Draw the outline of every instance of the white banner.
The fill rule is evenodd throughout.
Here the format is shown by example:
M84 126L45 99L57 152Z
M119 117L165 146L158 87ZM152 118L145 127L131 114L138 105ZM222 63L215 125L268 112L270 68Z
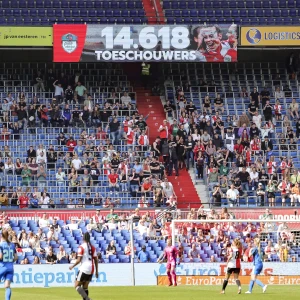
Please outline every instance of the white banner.
M15 265L14 287L52 287L73 286L78 269L70 271L67 264L63 265ZM98 286L127 286L132 285L131 276L131 264L99 264L99 277L97 281L95 276L91 285ZM225 274L226 264L218 263L184 263L176 267L177 275L184 275L188 276L193 275L201 275L206 276L213 275L222 276ZM147 263L143 264L136 263L135 266L135 271L136 285L157 285L157 275L166 275L166 264ZM261 275L300 275L300 263L264 263L264 269ZM250 275L252 268L252 264L242 264L242 270L241 275Z

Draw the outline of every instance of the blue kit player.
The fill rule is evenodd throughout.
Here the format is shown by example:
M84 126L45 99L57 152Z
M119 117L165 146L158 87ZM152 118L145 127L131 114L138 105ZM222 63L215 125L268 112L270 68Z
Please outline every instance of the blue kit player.
M267 288L267 285L264 285L261 281L257 279L257 277L261 272L263 268L262 254L261 251L260 240L259 238L255 238L254 241L254 246L255 247L251 248L249 255L251 257L252 255L253 259L253 268L251 276L251 280L249 286L249 290L245 293L247 294L251 294L254 284L255 283L262 287L263 291L263 293L265 293Z
M11 298L11 292L10 283L13 282L14 270L14 263L17 259L16 249L14 244L10 242L9 241L9 236L7 231L2 231L2 236L0 244L0 281L4 280L4 286L6 290L5 295L5 300L10 300Z

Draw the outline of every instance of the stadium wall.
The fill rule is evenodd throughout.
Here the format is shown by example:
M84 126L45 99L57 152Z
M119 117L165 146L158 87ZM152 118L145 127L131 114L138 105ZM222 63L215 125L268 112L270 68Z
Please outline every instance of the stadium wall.
M64 287L73 286L78 269L70 271L67 264L61 265L15 265L14 287ZM226 264L222 263L184 263L177 266L176 272L180 283L190 285L213 285L223 280L226 268ZM261 277L269 284L300 284L300 263L276 263L268 262L264 264L264 269ZM128 286L132 285L131 276L131 264L100 264L99 269L99 279L94 278L91 285L95 286ZM155 285L159 284L158 279L162 279L166 274L166 264L146 263L135 264L135 277L136 285ZM241 275L246 279L250 276L252 268L252 264L244 263L242 265Z

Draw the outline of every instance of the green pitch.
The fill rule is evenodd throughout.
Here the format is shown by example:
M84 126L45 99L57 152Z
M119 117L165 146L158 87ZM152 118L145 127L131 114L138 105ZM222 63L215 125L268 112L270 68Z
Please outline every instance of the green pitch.
M263 295L261 288L255 286L252 294L244 294L247 290L247 286L243 286L243 293L240 295L237 294L237 287L229 286L226 290L226 294L224 295L219 294L221 287L212 286L212 287L205 286L191 287L187 286L171 287L163 287L153 286L149 287L90 287L90 296L92 300L121 300L125 299L132 300L158 300L162 299L169 300L192 300L207 299L211 300L226 299L230 299L275 300L287 299L292 300L300 300L300 290L299 286L269 286L267 292ZM82 300L73 288L16 288L12 290L12 300L28 300L33 299L50 300ZM4 299L4 289L0 288L0 299Z

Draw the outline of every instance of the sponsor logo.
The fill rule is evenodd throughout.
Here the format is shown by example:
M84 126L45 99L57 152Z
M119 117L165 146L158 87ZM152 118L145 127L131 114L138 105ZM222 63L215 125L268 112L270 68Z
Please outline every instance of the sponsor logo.
M226 278L219 276L202 276L197 275L193 276L177 276L177 284L180 285L198 286L203 285L221 285ZM272 285L299 285L300 281L300 276L263 276L263 275L258 278L265 284ZM168 285L169 281L167 276L157 276L157 285ZM239 276L242 285L248 285L251 279L251 276ZM229 285L236 285L235 279L231 278L228 282Z
M78 41L78 37L76 35L69 33L62 36L62 47L67 53L71 53L75 51L77 49Z
M256 28L251 28L251 30L250 28L246 34L246 38L249 43L254 45L258 44L261 40L262 36L260 31Z

